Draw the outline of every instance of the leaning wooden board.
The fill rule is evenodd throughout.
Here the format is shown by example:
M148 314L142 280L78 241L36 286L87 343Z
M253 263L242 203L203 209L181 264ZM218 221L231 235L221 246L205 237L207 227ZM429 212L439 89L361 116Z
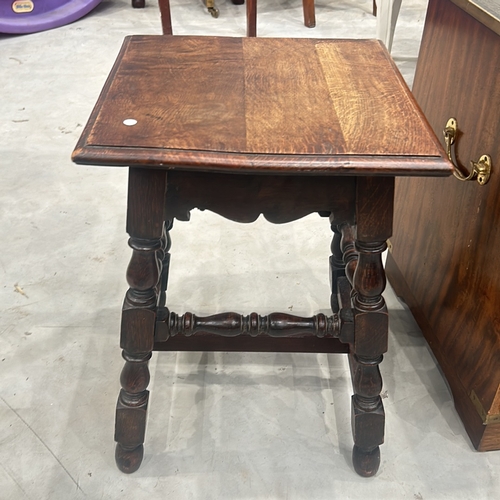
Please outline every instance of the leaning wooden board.
M481 451L500 449L500 141L500 0L430 0L415 77L413 92L436 134L442 138L447 119L457 118L459 133L456 145L459 162L468 168L470 160L477 161L482 154L491 155L493 167L490 181L482 187L476 181L462 182L452 177L430 181L424 179L399 179L396 188L396 205L392 249L387 262L387 275L396 292L408 303L443 371L452 391L456 408L475 447Z

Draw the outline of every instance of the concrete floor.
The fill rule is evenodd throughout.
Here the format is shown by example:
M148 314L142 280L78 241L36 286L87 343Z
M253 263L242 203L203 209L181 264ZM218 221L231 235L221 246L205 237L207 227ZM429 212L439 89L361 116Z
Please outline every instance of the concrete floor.
M150 407L144 466L130 477L115 468L113 436L114 412L122 363L117 339L121 305L126 288L124 274L130 256L125 231L126 169L75 166L69 157L126 34L161 33L155 0L144 10L131 10L128 0L106 0L87 17L63 28L25 36L0 36L0 226L2 241L0 264L0 499L11 499L246 499L483 499L500 497L500 452L475 453L455 411L448 388L411 315L389 288L385 293L391 320L390 349L382 365L387 426L381 469L375 479L359 479L351 467L350 388L347 360L340 355L217 353L165 353L153 355ZM189 309L202 313L225 310L270 312L277 309L305 315L328 311L328 263L330 232L327 221L315 216L277 227L262 220L245 227L210 214L194 212L191 223L174 225L169 303L177 313ZM371 0L317 0L317 29L304 28L299 0L260 0L258 24L260 36L375 37ZM243 37L245 31L244 7L219 0L220 18L214 20L197 0L172 0L175 34L220 34ZM412 82L426 8L425 0L404 0L392 52L408 83Z

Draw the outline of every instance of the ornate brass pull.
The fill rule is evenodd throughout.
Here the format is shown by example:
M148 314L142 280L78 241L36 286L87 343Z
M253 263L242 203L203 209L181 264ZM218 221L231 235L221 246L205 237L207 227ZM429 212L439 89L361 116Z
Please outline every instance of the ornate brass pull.
M471 161L471 171L466 174L467 169L459 164L458 161L454 163L452 156L452 146L455 142L457 134L457 120L454 118L450 118L447 122L443 132L445 140L446 150L447 156L454 166L454 176L461 181L467 181L477 179L477 181L480 185L484 185L490 180L492 166L491 157L488 155L482 155L477 162Z

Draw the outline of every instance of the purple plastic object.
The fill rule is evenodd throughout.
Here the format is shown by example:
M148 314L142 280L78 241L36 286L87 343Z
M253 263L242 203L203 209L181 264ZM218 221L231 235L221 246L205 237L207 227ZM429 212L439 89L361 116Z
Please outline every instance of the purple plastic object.
M103 0L0 0L0 33L21 34L32 33L46 30L58 27L72 22L84 16L99 4Z

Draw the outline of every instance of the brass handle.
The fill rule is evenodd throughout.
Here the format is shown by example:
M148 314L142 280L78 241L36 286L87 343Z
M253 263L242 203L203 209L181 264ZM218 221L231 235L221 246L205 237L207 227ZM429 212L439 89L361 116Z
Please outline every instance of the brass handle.
M457 134L457 120L454 118L450 118L447 122L443 132L445 140L446 150L447 156L454 166L454 176L461 181L467 181L477 179L477 181L480 185L484 185L490 180L492 166L491 157L488 155L482 155L477 162L471 161L471 171L467 173L467 169L458 163L458 161L454 162L452 156L452 145L455 143Z

